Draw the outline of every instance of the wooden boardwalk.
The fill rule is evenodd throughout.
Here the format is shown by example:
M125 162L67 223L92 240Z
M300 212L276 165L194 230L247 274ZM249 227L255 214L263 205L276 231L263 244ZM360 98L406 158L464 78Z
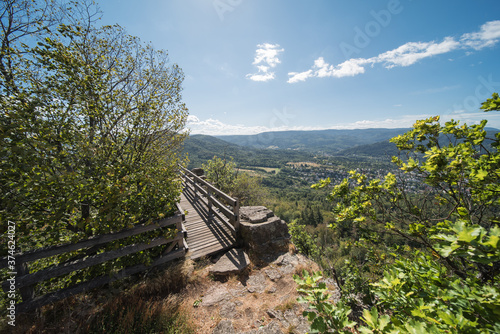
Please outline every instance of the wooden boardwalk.
M229 228L222 222L220 218L210 213L205 199L200 197L196 197L190 187L185 187L181 196L180 207L186 212L185 217L184 226L187 232L187 236L186 241L188 245L188 252L185 256L192 259L196 259L235 247L236 241Z

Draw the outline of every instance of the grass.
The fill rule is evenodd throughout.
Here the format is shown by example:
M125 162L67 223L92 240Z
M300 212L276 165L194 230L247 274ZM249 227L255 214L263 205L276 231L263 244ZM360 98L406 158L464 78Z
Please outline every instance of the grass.
M282 304L275 307L275 309L280 311L284 313L285 311L289 310L293 310L296 305L298 305L298 303L295 297L292 297Z
M87 325L83 327L85 333L146 333L156 333L161 332L166 334L187 333L196 333L190 324L187 314L179 307L180 301L174 297L165 299L161 301L147 300L141 299L134 295L126 297L119 297L106 304L102 311L96 314Z
M18 327L8 329L10 333L114 333L133 334L138 333L191 334L197 333L190 318L190 314L182 305L182 291L186 286L194 265L188 261L180 261L172 264L164 270L148 277L140 277L140 279L128 279L128 283L122 281L110 286L106 289L95 290L89 293L71 297L47 306L36 312L26 315L20 315L16 322Z

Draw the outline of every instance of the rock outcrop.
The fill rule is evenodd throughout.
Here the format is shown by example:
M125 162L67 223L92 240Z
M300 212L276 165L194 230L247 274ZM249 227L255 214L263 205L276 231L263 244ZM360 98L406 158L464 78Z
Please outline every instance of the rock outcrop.
M276 217L272 211L263 206L246 206L240 208L240 234L244 244L253 256L264 262L271 262L281 254L288 251L290 236L288 232L288 227L286 223L278 217Z
M200 177L204 175L204 170L201 168L194 168L190 170L192 171L191 172L197 176L201 176Z
M223 334L274 334L289 333L302 334L310 330L309 322L301 315L307 305L297 302L298 293L292 276L304 268L315 270L319 269L315 263L300 254L292 254L287 252L281 255L274 261L259 269L254 268L248 275L237 277L224 283L217 281L206 290L200 292L202 300L196 314L200 315L204 313L218 319L211 329L204 330L200 329L200 333ZM327 284L331 292L335 291L338 287Z
M216 276L222 276L234 274L238 274L244 271L250 264L250 260L247 254L241 249L232 249L224 254L210 270L210 273Z

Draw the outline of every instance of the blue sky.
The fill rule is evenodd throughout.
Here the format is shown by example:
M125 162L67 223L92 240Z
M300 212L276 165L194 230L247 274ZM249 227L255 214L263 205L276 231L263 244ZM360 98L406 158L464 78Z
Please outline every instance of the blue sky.
M453 119L472 124L486 117L489 126L500 128L500 114L479 112L480 104L494 92L500 92L500 1L496 0L317 0L311 1L285 0L120 0L100 0L103 24L120 24L130 34L152 43L155 48L167 50L172 63L178 63L185 73L183 99L189 110L188 126L192 134L252 134L273 130L294 130L364 128L384 127L389 128L410 127L415 120L437 115L443 120Z

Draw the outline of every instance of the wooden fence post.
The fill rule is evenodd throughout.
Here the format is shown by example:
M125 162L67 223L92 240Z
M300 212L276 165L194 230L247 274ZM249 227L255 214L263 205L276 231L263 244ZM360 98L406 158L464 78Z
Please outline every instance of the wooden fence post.
M198 201L199 198L197 188L197 183L198 185L197 181L193 175L193 180L192 178L193 183L194 193L194 197L195 201ZM190 177L188 176L186 175L186 177Z
M212 214L213 210L212 205L212 195L210 189L207 189L207 196L208 206L209 214Z
M23 302L27 302L31 301L34 297L34 286L36 285L29 285L31 286L27 286L20 288L20 294L22 298ZM27 264L28 263L22 262L24 263L17 264L16 267L17 277L20 277L29 274L29 268Z
M173 216L159 220L152 224L141 224L116 232L104 234L76 242L52 246L17 255L15 268L11 269L17 273L15 278L16 288L22 298L22 302L16 305L16 311L23 313L80 292L97 287L102 285L162 264L185 255L187 246L184 242L183 227L183 215L178 213ZM97 265L108 261L163 245L169 244L173 245L172 252L155 259L151 265L140 264L125 268L115 275L106 275L69 286L69 287L39 296L35 296L35 287L41 282L54 278L61 277L72 272ZM101 247L108 243L173 225L180 231L175 238L159 237L144 243L132 243L121 248L97 254L52 266L30 273L29 263L37 260L88 248ZM9 257L1 257L0 262L0 270L9 266ZM9 280L0 284L4 292L9 292L11 288ZM179 244L179 250L173 250L174 246Z
M176 228L178 232L179 233L183 233L182 218L180 221L176 223ZM184 236L183 234L183 238L179 239L177 242L178 248L181 249L184 247L183 240Z
M234 216L235 220L233 225L238 236L239 230L240 220L239 211L240 205L239 200L238 198L234 198L236 199L236 202L233 208Z

